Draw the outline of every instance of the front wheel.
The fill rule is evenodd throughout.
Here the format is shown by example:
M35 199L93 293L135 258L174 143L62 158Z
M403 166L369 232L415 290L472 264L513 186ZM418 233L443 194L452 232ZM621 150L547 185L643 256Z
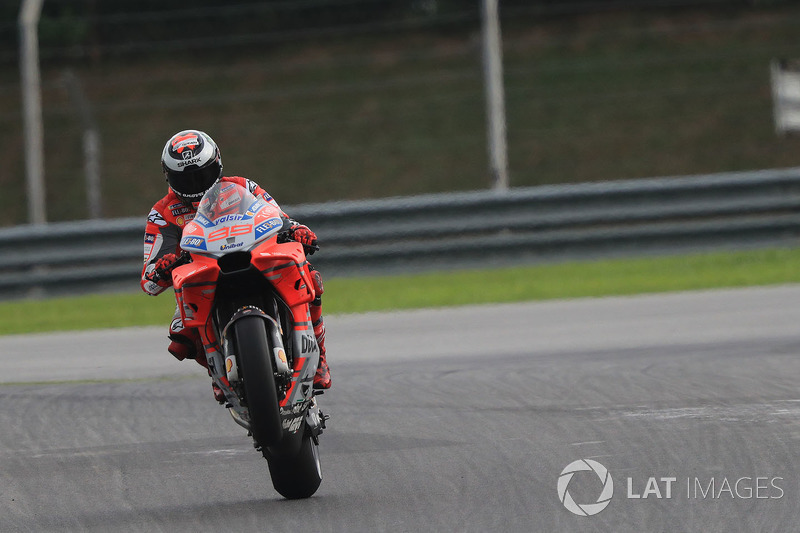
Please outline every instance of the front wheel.
M252 433L257 443L264 448L279 443L283 435L281 424L278 399L267 333L263 319L257 316L247 316L237 320L233 325L235 349L237 353L244 389L245 400L250 416Z
M275 490L286 498L291 499L308 498L316 492L322 481L322 475L317 444L308 431L302 438L299 452L293 455L282 455L266 449L262 452L267 460L271 477Z

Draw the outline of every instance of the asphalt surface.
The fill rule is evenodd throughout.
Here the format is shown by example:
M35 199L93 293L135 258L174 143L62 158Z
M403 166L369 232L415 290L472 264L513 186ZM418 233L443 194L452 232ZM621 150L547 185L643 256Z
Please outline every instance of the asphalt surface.
M800 286L767 288L329 317L328 342L335 388L320 399L331 419L321 445L324 479L319 492L307 501L284 501L272 490L265 463L242 430L212 398L210 384L198 364L174 361L165 350L165 327L0 338L0 477L0 531L556 531L793 531L800 522L800 446ZM563 468L579 459L591 459L606 467L613 482L613 497L597 515L580 517L563 506L561 496L579 505L595 504L605 485L591 469L563 476L561 494L557 488Z

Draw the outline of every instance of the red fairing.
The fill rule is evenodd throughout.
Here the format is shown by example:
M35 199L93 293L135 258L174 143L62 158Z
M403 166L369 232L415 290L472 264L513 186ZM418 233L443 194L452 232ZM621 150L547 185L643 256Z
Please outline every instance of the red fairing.
M315 297L314 287L301 244L293 242L278 244L274 236L251 252L252 264L270 281L286 304L292 308L310 303ZM187 327L200 327L205 324L213 303L219 270L217 259L197 254L192 257L192 263L178 267L173 272L173 283L182 311L184 322Z
M177 267L173 272L173 284L185 326L202 328L206 324L212 308L219 272L219 267L215 258L205 256L197 254L193 256L191 263Z
M267 277L287 305L292 308L309 303L315 299L314 287L308 267L308 263L301 244L294 242L277 244L274 238L263 243L252 252L252 264Z
M270 282L287 305L291 308L296 328L306 329L311 327L308 305L315 297L314 287L308 268L308 264L300 244L293 242L278 244L274 237L263 243L251 252L252 263ZM216 344L217 340L210 329L206 330L214 300L219 270L217 259L195 253L192 263L178 267L173 272L173 284L185 326L200 328L201 334L205 332L204 344Z

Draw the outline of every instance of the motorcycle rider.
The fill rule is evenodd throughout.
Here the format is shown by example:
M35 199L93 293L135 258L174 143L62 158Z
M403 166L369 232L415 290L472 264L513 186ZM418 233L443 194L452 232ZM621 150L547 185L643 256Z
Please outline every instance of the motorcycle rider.
M233 182L245 187L255 196L259 196L281 211L282 215L291 223L287 233L288 237L301 244L309 255L316 249L317 237L308 227L289 218L267 192L253 181L239 176L224 177L219 148L209 135L199 130L184 130L172 136L167 142L162 152L161 163L163 172L169 185L168 193L155 204L148 215L144 238L144 263L140 285L144 292L155 296L172 286L171 269L180 252L179 244L184 226L194 218L201 198L218 181ZM207 368L207 364L199 332L196 328L184 327L178 306L170 324L168 351L179 360L192 359ZM321 296L324 291L320 273L309 265L316 295L315 299L310 305L310 313L320 354L319 364L314 380L314 388L326 389L331 387L330 372L326 361L325 330L321 307ZM213 385L215 398L219 401L224 401L224 396L217 386ZM159 268L168 272L165 280L155 274Z

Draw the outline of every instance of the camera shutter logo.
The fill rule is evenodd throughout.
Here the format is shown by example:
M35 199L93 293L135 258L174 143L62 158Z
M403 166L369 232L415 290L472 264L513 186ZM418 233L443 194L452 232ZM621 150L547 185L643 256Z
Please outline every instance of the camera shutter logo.
M613 496L613 481L609 472L603 465L596 461L589 459L580 459L569 464L562 471L559 477L557 486L559 498L566 509L575 514L581 516L591 516L599 513L608 506ZM574 501L568 490L568 487L575 473L580 471L593 471L598 477L602 483L603 487L601 492L595 503L579 504Z

